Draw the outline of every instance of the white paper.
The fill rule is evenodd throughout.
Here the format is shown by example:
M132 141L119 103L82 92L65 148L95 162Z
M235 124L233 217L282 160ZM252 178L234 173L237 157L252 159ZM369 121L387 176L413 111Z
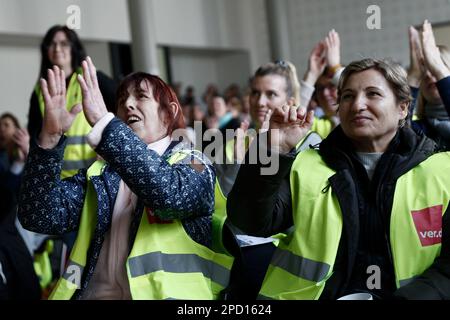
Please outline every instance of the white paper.
M242 247L253 246L273 242L275 239L271 237L266 238L260 237L255 237L247 235L236 235L236 237L238 241L239 246Z

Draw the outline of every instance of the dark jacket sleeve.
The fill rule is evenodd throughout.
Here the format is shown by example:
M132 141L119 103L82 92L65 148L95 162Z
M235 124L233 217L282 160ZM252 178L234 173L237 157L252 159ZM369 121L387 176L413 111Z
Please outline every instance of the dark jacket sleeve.
M63 136L56 147L50 150L46 150L38 147L34 139L31 139L30 153L25 166L20 192L19 199L18 218L24 228L34 232L52 235L61 235L78 229L83 205L86 186L86 169L80 170L80 172L71 178L61 180L60 177L63 155L66 142L65 136Z
M101 92L106 105L108 111L115 113L115 110L117 83L112 79L102 72L97 70L97 74L99 86Z
M430 300L450 300L450 203L443 217L442 228L442 245L440 255L434 262L423 274L407 285L404 286L397 290L394 295L396 298L405 299Z
M103 157L120 176L137 196L162 219L182 219L197 216L210 216L214 209L214 193L215 171L210 163L203 162L203 165L193 166L188 163L178 163L170 165L164 157L158 155L155 151L148 149L146 144L140 140L130 128L115 117L107 126L103 132L102 139L95 151Z
M227 202L227 214L230 222L247 234L266 237L283 231L292 226L293 222L292 215L292 208L289 178L289 173L295 157L291 156L279 156L279 167L277 171L274 175L265 175L261 174L261 169L265 166L260 163L254 164L249 164L250 157L249 153L255 152L257 140L250 147L244 162L241 166L235 183L229 195Z
M438 87L439 94L441 98L449 116L450 116L450 76L440 80L436 83L437 89Z
M40 109L38 98L34 89L30 98L30 103L28 115L28 122L27 127L29 134L32 139L37 139L41 130L43 118Z

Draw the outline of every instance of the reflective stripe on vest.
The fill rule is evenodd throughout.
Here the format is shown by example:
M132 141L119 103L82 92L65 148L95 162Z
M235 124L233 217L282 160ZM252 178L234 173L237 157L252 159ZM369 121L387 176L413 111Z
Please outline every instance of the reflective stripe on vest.
M309 150L298 155L291 169L291 185L294 223L296 227L294 233L279 245L266 274L260 294L261 299L319 299L326 282L331 276L341 236L343 223L339 204L330 187L324 188L329 185L328 179L336 173L325 165L317 151ZM393 256L395 275L397 287L407 284L430 267L440 252L441 245L439 241L429 244L420 239L420 230L416 227L413 216L414 212L424 213L424 220L429 219L428 213L433 212L437 214L434 218L439 228L439 220L442 224L442 215L447 209L450 199L450 175L444 175L443 172L450 172L450 153L440 153L432 156L407 172L397 180L391 214L390 233L390 243ZM427 223L421 227L427 228Z
M144 210L132 249L126 264L127 272L131 295L133 299L217 299L220 293L228 284L233 258L214 252L208 248L197 243L188 236L180 220L174 220L170 223L162 224L150 222ZM93 177L100 175L105 164L103 161L96 161L88 170L88 189L82 213L80 227L74 247L72 251L69 264L64 275L59 281L50 299L71 299L76 289L80 287L81 278L86 264L87 254L95 227L97 207L96 196L92 181ZM168 160L172 165L175 160L180 161L190 153L181 150Z
M96 153L89 145L86 140L86 135L90 132L91 127L85 118L84 113L80 112L76 117L69 130L65 134L67 138L67 143L64 154L61 178L70 177L77 173L79 169L88 168L96 159ZM67 90L66 97L66 104L67 110L70 110L73 106L82 102L82 97L81 88L77 80L77 75L82 73L81 68L71 76ZM41 114L44 115L45 106L43 96L39 84L36 84L35 91L38 98Z
M130 273L132 278L134 278L158 271L162 271L174 273L203 273L204 276L219 284L223 287L227 287L229 280L229 270L222 266L199 256L195 254L167 254L160 252L152 252L141 256L134 257L129 260Z
M223 244L223 227L227 217L226 210L226 205L227 199L224 195L221 188L218 180L216 176L215 187L215 200L214 211L212 219L212 248L214 251L230 255Z

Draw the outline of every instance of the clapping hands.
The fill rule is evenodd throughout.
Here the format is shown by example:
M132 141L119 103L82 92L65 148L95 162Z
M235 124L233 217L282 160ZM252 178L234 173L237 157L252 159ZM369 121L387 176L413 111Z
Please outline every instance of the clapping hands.
M442 59L440 51L436 44L431 24L426 19L423 24L423 28L421 36L421 42L423 49L424 62L426 67L436 79L438 81L450 75L450 71Z
M308 64L308 69L303 79L304 81L312 86L314 86L319 77L320 77L327 66L330 68L334 68L340 65L340 40L339 35L333 28L324 39L316 44L310 54Z

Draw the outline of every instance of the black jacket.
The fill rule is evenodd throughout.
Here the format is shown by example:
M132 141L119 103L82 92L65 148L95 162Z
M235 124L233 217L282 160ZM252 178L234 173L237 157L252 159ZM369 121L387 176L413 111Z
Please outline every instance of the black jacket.
M396 290L389 240L389 224L396 182L398 178L434 153L436 146L430 139L416 134L410 129L404 128L399 131L379 161L371 182L365 170L354 152L350 141L338 126L321 144L319 152L325 163L336 171L335 175L329 179L332 190L336 193L343 215L343 232L340 242L333 275L327 282L321 299L335 299L343 295L366 288L365 281L369 276L366 272L368 264L381 266L381 290L373 290L373 294L382 298L389 298L394 292L394 297L412 299L450 299L450 215L447 210L444 217L441 255L423 275L408 285ZM242 165L234 186L228 198L227 209L229 219L235 226L252 235L267 236L281 232L293 225L291 196L289 185L289 172L296 155L280 157L280 169L275 176L259 176L260 165Z

